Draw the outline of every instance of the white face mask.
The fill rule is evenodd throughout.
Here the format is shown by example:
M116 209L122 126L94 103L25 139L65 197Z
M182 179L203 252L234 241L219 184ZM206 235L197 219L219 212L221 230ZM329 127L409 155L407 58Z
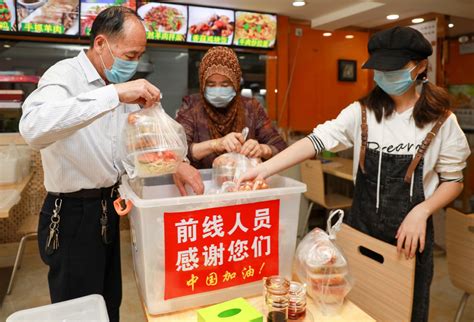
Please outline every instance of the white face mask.
M236 95L235 89L231 86L225 87L212 87L206 86L204 95L207 101L212 105L217 108L224 108L233 100Z

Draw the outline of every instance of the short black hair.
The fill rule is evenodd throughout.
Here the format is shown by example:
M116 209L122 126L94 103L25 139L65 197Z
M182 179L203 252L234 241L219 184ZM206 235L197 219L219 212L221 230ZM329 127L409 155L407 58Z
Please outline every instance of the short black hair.
M120 34L123 30L123 26L126 18L131 17L135 17L140 20L141 19L136 12L129 8L121 6L113 6L106 9L99 13L95 19L92 25L90 33L90 43L91 49L94 45L94 40L99 34L103 34L109 36L116 36Z

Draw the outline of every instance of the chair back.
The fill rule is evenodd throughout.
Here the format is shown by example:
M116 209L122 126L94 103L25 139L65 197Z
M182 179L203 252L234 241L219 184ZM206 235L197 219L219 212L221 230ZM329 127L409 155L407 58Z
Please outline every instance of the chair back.
M325 192L324 185L324 177L320 160L307 160L301 164L301 178L303 182L307 185L307 191L303 194L306 198L326 208Z
M350 271L354 279L354 285L347 297L354 303L371 316L378 321L410 321L411 317L414 287L415 259L406 260L404 256L399 255L395 246L386 243L361 232L343 223L341 230L337 234L336 243L343 251L348 261Z
M448 267L448 272L450 279L454 286L470 294L474 294L474 214L465 214L448 207L446 214L446 251Z

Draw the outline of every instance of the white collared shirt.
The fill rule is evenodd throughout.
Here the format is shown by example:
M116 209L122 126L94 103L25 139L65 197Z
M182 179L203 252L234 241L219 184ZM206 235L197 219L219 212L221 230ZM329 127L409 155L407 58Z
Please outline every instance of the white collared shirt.
M20 123L20 133L30 146L41 151L42 162L44 171L44 184L47 191L64 193L87 189L99 188L112 186L123 172L119 151L123 127L128 113L139 109L139 105L120 104L118 95L114 85L106 85L83 50L82 51L77 57L60 61L47 70L38 83L38 87L25 101L22 107L23 113Z

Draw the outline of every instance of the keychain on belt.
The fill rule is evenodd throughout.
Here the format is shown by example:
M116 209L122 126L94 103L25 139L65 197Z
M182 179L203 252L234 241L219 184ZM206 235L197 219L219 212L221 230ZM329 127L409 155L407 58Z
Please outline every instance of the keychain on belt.
M51 221L49 229L49 233L45 247L45 251L47 255L52 255L59 247L59 226L60 218L59 214L61 209L62 199L56 198L54 205L53 214L51 217Z
M108 218L107 207L107 203L106 199L101 201L102 209L102 214L100 219L101 229L101 233L102 239L104 244L109 244L112 242L110 241L108 232L109 232Z

